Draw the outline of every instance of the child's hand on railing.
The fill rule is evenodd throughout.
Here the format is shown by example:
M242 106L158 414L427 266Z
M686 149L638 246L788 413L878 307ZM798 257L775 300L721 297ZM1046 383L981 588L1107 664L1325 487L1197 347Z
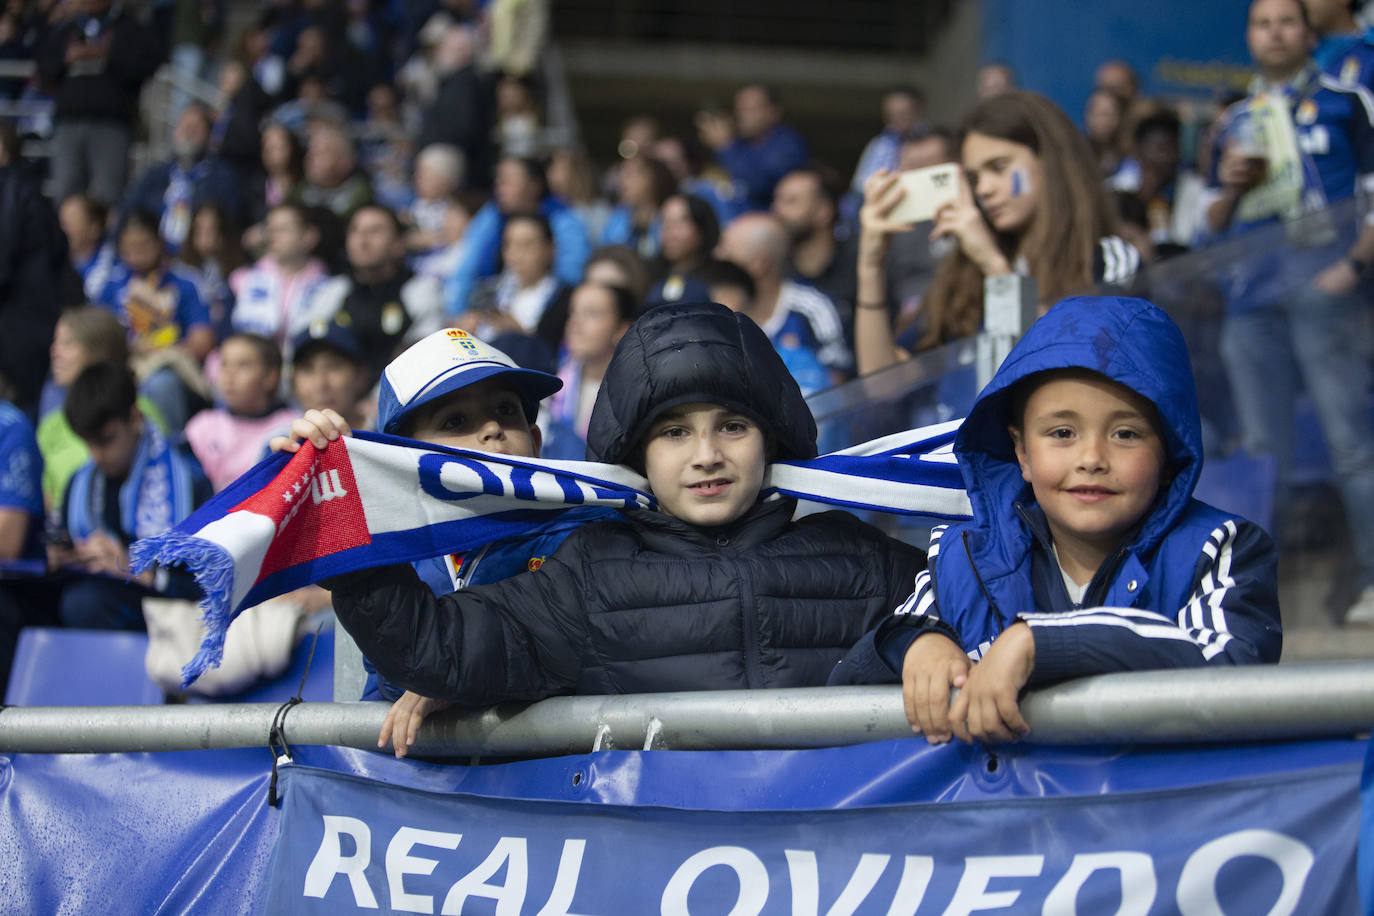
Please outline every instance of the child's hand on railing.
M384 720L378 739L378 748L384 749L389 743L393 744L395 756L399 759L405 757L413 744L421 722L431 713L447 708L452 704L448 701L429 698L407 691L393 704Z

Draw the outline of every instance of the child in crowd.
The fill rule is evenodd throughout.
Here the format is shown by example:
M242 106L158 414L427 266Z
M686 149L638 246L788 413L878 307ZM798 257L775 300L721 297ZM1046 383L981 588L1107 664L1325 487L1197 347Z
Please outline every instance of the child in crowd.
M434 278L442 284L461 261L467 249L466 234L472 213L468 203L461 195L450 195L446 200L439 229L433 237L424 241L435 243L423 252L412 254L412 267L417 275ZM411 231L407 237L408 243L415 251L417 240L417 229Z
M520 214L508 217L503 232L501 253L504 269L500 275L482 281L472 294L469 313L459 317L454 323L471 329L484 340L504 332L535 333L545 312L563 289L553 272L555 254L553 233L548 221L538 214Z
M584 283L572 292L564 340L564 356L558 372L564 387L549 400L550 422L572 431L584 448L591 414L607 368L617 345L636 316L637 305L632 295L623 288Z
M118 234L119 260L97 301L113 310L128 330L132 360L139 377L142 392L153 401L171 430L182 430L204 392L204 381L199 368L217 341L211 317L193 281L170 267L156 216L143 211L130 212Z
M58 505L73 473L90 459L90 454L84 442L73 430L62 407L69 387L84 368L97 363L110 362L125 365L128 361L128 347L125 329L111 311L97 306L82 306L62 312L57 322L50 352L51 379L44 387L40 405L37 439L43 459L42 486L45 505L52 507ZM138 396L137 403L142 415L165 433L166 427L156 407L146 397Z
M1191 498L1202 464L1200 423L1189 357L1181 332L1162 310L1140 299L1084 297L1063 300L1032 326L982 393L956 436L955 449L973 507L974 520L932 532L929 569L916 577L914 593L835 668L832 684L902 679L908 720L934 744L950 739L1008 741L1029 733L1017 703L1021 688L1092 674L1147 668L1276 662L1282 649L1274 546L1262 528ZM950 687L961 689L951 706Z
M191 418L185 429L187 442L209 478L216 493L255 465L260 459L272 433L291 422L296 413L284 405L277 394L281 386L282 355L274 341L260 335L240 332L227 337L219 349L219 363L216 384L216 399L222 406L201 411Z
M293 401L304 411L332 411L342 417L351 429L363 429L370 425L372 411L364 411L359 408L366 393L368 378L366 363L356 337L349 328L334 321L316 323L296 337L292 344L291 385Z
M660 509L626 509L575 530L533 573L436 597L409 566L389 566L327 579L339 618L382 672L418 695L477 706L556 695L820 685L841 655L906 592L925 555L840 511L793 519L795 500L759 500L769 460L805 459L816 455L814 419L764 333L747 318L712 303L653 309L629 328L609 365L589 428L588 459L630 465L645 474ZM430 704L417 699L412 713L394 706L388 724L396 744L409 743Z
M251 332L273 339L280 348L286 345L288 332L306 312L311 294L327 276L323 262L313 256L320 237L306 210L301 204L288 202L273 206L268 212L265 222L266 253L251 267L240 268L229 277L236 300L230 323L235 331Z
M199 204L192 215L190 231L186 243L179 252L176 264L195 280L199 295L209 311L213 325L218 332L226 326L235 301L228 277L244 266L246 258L240 243L238 227L222 205L212 202Z
M98 298L99 302L113 309L129 330L132 349L137 355L180 345L199 363L214 348L215 336L208 311L192 281L170 267L156 217L144 211L133 211L127 217L118 234L119 262Z
M73 266L81 278L87 299L95 300L104 288L117 261L116 245L107 237L108 208L98 200L85 194L73 194L62 201L59 210L59 222L68 242L69 252Z
M413 254L424 254L446 245L446 219L449 209L454 205L453 196L462 185L465 172L463 154L457 147L447 144L431 144L420 151L414 162L414 180L415 198L408 210L406 222L411 226L406 238L406 248Z
M72 476L61 502L58 531L49 537L49 566L71 573L63 582L57 613L65 626L95 629L144 629L141 601L147 595L184 598L200 596L189 572L163 569L134 575L129 568L128 547L134 540L160 534L181 521L210 496L210 487L195 459L170 445L155 425L147 421L137 406L134 376L127 367L114 363L98 363L83 370L69 387L64 408L71 427L86 444L92 458Z
M557 376L518 367L505 353L456 328L437 331L411 346L387 367L382 376L377 423L379 431L438 445L525 457L539 457L543 440L536 422L540 401L562 385ZM613 516L612 510L588 507L567 512L535 534L502 540L465 555L447 555L414 563L414 572L437 596L472 585L498 581L536 567L575 529L588 522ZM310 410L291 427L292 434L324 448L327 440L349 432L349 425L335 412ZM404 692L382 677L370 678L362 698L397 700ZM273 448L294 452L300 445L288 439L273 439ZM402 709L424 698L412 694ZM403 755L406 745L398 743L397 753Z

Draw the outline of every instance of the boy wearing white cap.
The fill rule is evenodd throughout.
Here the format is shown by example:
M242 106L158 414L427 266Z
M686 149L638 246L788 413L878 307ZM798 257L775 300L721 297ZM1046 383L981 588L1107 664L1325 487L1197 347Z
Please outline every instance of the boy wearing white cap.
M540 401L563 386L558 376L519 367L509 356L457 327L434 332L411 346L385 368L379 385L377 430L437 445L523 457L539 457L543 437L536 423ZM417 573L437 596L472 585L498 581L538 567L572 531L589 521L614 516L614 510L590 507L568 511L533 534L499 541L463 555L451 554L414 563ZM272 441L273 450L296 452L304 439L322 449L332 440L352 432L346 420L334 410L310 410L291 424L291 438L279 437ZM403 693L381 677L369 679L362 699L397 700Z

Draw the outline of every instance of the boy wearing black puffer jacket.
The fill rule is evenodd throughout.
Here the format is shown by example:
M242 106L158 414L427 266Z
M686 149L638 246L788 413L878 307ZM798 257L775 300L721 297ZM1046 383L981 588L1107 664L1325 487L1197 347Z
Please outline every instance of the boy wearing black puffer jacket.
M423 716L449 702L478 706L564 694L600 694L715 689L820 686L844 652L907 595L926 555L839 510L793 520L794 499L758 500L768 462L816 456L816 424L796 385L765 335L751 320L713 303L657 307L633 324L615 351L593 410L588 437L588 460L631 465L649 479L659 510L629 509L576 530L536 572L436 597L407 565L353 572L327 580L339 619L383 675L421 696L410 710L393 707L389 722L396 749L403 753Z

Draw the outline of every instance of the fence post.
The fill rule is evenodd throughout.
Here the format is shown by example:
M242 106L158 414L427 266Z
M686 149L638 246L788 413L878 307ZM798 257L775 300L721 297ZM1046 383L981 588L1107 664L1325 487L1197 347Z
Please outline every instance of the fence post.
M1031 277L1014 273L984 277L984 333L979 337L977 357L978 391L989 382L1014 345L1036 319L1038 300L1035 280Z

